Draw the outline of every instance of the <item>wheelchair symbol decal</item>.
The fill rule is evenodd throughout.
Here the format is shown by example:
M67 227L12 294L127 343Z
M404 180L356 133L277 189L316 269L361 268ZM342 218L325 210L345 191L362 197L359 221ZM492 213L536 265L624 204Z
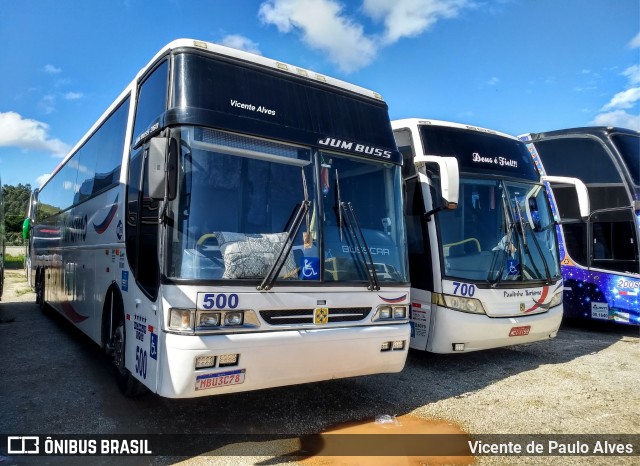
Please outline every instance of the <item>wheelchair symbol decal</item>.
M319 269L320 263L319 258L315 257L303 257L302 260L302 264L300 270L301 278L304 280L313 280L319 278Z

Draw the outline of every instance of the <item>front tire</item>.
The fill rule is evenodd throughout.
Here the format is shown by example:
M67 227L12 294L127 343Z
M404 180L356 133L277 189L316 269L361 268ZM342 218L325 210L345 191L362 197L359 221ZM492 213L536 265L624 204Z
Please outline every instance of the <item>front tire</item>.
M43 270L37 274L37 278L35 284L36 304L38 304L41 311L46 314L47 310L47 307L45 299L45 271Z
M118 386L123 394L128 397L135 397L146 393L147 389L144 385L137 380L125 366L126 336L124 320L120 320L115 327L111 340L113 349L113 361L116 371L116 379Z

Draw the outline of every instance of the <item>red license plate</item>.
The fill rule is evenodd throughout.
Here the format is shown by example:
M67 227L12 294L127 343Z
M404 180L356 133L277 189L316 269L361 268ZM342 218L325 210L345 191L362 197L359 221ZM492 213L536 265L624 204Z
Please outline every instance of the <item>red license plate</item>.
M509 335L510 337L519 336L524 336L529 334L530 332L531 326L523 326L519 327L513 327L510 331Z

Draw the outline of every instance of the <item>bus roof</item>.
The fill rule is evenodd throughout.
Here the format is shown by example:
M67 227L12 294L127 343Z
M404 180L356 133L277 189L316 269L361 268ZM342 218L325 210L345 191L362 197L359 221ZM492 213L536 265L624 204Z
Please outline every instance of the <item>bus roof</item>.
M511 139L518 139L513 136L502 132L493 130L486 128L470 125L441 120L431 119L408 118L404 119L394 120L391 122L393 130L407 127L418 126L438 126L462 129L479 132L487 134L492 134Z
M385 101L380 94L372 90L337 79L293 65L273 59L218 44L192 39L175 39L162 47L146 65L142 67L135 77L74 146L52 172L49 177L40 187L41 189L56 174L73 154L82 147L86 141L123 100L136 87L137 83L158 60L172 51L178 49L192 49L196 51L206 51L214 55L229 57L255 64L284 73L289 73L293 76L326 85L341 89L383 102Z
M570 134L578 135L607 136L613 133L621 133L636 136L640 135L640 131L637 131L625 128L617 127L594 126L590 127L581 127L562 129L537 133L527 133L520 136L519 137L527 142L535 141L551 137L564 136Z
M147 70L147 68L153 65L155 61L167 53L172 50L184 48L210 52L210 53L238 59L244 61L254 63L272 69L290 73L293 75L324 84L326 84L378 100L383 101L382 96L375 91L334 78L294 65L252 53L214 43L191 39L177 39L164 46L140 72L136 79Z

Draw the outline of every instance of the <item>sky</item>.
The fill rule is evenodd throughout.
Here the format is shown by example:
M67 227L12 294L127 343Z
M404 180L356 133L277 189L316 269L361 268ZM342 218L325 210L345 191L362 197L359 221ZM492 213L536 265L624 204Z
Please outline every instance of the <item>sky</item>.
M193 38L239 48L360 85L380 93L387 102L391 119L415 117L446 120L494 129L515 135L572 127L598 125L619 126L640 130L640 3L636 0L155 0L80 0L0 0L0 159L0 175L4 184L38 187L134 77L161 47L176 38Z

